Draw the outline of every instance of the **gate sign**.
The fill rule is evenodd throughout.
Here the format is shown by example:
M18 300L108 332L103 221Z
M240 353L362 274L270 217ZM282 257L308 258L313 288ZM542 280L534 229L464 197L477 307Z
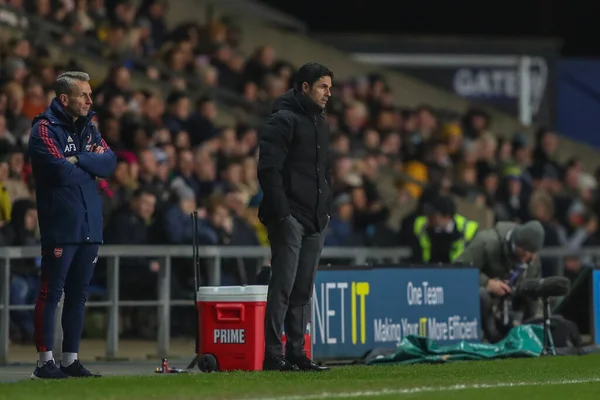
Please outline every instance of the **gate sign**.
M319 270L315 282L312 304L312 332L313 352L316 359L343 358L359 358L366 352L375 348L395 348L406 335L426 336L442 345L462 341L477 342L481 340L479 294L479 270L467 268L376 268L372 269Z
M397 66L395 69L413 76L430 84L449 90L462 97L497 108L514 115L518 115L520 91L520 74L517 66L508 67L504 66L483 66L466 62L464 64L442 65L429 66L425 65L413 66ZM548 62L542 57L533 57L529 71L531 80L530 106L534 115L547 113L547 110L540 110L547 105L550 94L550 74Z

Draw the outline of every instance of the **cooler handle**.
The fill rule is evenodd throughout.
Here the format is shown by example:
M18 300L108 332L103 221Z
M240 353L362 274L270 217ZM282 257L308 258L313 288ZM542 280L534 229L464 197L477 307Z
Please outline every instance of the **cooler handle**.
M243 304L216 304L215 307L217 314L217 321L226 322L243 322L245 318L245 308Z

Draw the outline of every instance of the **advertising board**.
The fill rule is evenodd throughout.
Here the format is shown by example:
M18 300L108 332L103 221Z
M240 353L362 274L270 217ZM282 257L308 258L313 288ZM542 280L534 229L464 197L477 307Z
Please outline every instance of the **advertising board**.
M347 358L358 358L373 348L396 347L403 338L410 334L429 337L441 344L451 344L464 340L476 343L481 340L479 294L479 273L478 269L454 268L374 268L370 269L320 269L317 274L313 293L311 329L314 355L316 359Z
M593 283L593 289L592 291L593 295L592 299L593 315L593 322L594 342L596 345L600 344L600 270L597 269L593 271L592 279Z

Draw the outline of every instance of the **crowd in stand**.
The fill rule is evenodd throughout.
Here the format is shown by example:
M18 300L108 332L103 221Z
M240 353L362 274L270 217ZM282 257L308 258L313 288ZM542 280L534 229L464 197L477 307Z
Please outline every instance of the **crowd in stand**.
M95 121L108 144L119 157L114 177L98 183L104 197L105 239L106 244L190 244L194 233L190 213L197 210L201 218L197 233L203 245L269 245L265 229L256 217L261 194L256 175L258 131L255 125L218 126L216 99L189 95L194 82L239 93L250 106L245 111L260 112L290 87L295 67L283 60L266 44L251 55L242 54L237 47L242 33L221 20L205 26L186 24L168 32L164 19L166 1L146 0L138 10L128 1L5 1L0 2L69 28L58 39L68 46L78 35L103 44L107 57L119 57L104 81L94 84ZM486 113L475 109L463 116L421 105L392 106L390 89L382 78L373 74L345 82L334 81L333 97L326 114L330 125L334 174L335 210L327 234L327 246L401 246L412 231L410 214L399 224L390 226L389 215L408 198L421 199L420 204L440 193L449 193L493 209L498 221L525 221L536 217L546 228L546 245L566 245L576 253L581 246L598 244L597 218L600 208L596 179L575 159L564 165L555 162L557 136L550 130L541 130L531 145L519 134L502 137L491 132L492 122ZM0 90L0 244L14 246L39 244L35 199L26 149L31 119L43 111L55 94L51 85L61 71L79 68L75 62L53 63L45 49L22 37L3 42ZM140 281L154 282L159 266L157 260L123 259L121 285L124 298L154 297ZM37 263L27 260L14 262L11 301L15 304L32 304L37 292ZM257 266L247 260L234 260L223 264L223 283L252 283ZM159 91L131 89L131 75L141 73L157 81L169 80L173 89L165 97ZM12 319L27 336L32 332L30 315L21 311ZM175 281L182 289L189 286L190 270L182 270ZM398 177L382 186L381 169L395 172ZM568 259L567 270L577 271L581 260ZM11 9L2 9L1 21L23 21L6 17ZM102 283L101 272L95 280Z

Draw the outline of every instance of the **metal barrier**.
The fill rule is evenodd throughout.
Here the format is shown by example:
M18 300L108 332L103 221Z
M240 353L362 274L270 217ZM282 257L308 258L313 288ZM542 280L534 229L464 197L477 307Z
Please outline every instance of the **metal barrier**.
M107 258L107 277L108 300L99 302L88 302L86 307L108 307L108 325L106 340L106 358L113 359L117 357L119 345L119 308L126 306L143 307L158 306L158 330L157 351L158 357L166 357L169 351L170 337L170 318L172 306L192 306L190 300L172 300L170 291L171 273L171 261L173 257L192 258L192 246L107 246L101 246L99 257ZM158 258L162 260L158 276L158 300L148 301L120 301L119 296L119 280L120 258L137 257ZM11 260L33 258L38 257L40 253L39 247L6 247L0 249L0 365L8 363L10 310L32 310L35 305L17 306L10 306L10 270ZM263 247L209 246L199 248L199 257L208 261L208 276L210 286L218 286L221 281L221 261L225 258L243 258L266 259L270 256L270 249ZM365 265L369 260L396 262L410 255L410 251L405 248L325 248L321 259L351 259L353 265ZM59 353L62 339L61 323L56 323L55 352ZM60 304L55 318L59 321L62 308Z

